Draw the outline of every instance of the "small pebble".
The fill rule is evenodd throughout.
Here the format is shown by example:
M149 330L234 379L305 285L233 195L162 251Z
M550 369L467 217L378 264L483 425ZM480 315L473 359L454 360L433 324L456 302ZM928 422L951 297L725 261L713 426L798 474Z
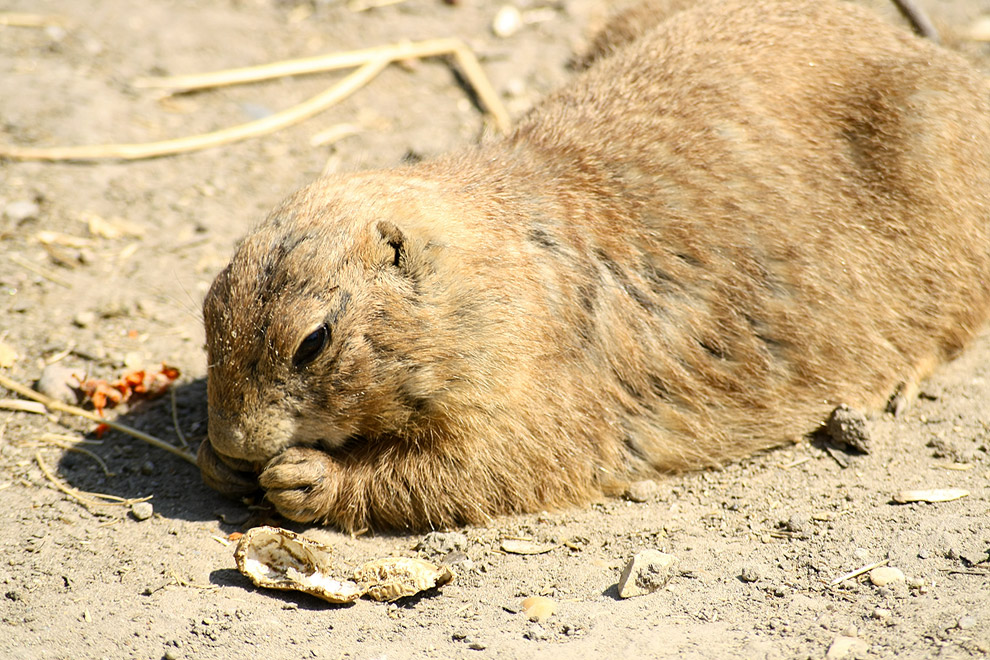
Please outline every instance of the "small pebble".
M142 475L146 476L150 476L155 474L156 469L154 463L149 460L144 462L140 467L140 471Z
M460 551L453 551L448 554L441 560L441 564L451 567L454 571L460 574L465 574L474 570L476 566L474 561L469 558L466 554Z
M869 579L874 586L881 587L896 583L901 583L905 582L905 575L900 569L887 566L882 566L872 569L869 573Z
M788 518L788 520L783 523L783 528L787 531L794 533L801 533L807 531L811 519L807 516L802 514L794 514Z
M921 589L926 586L926 582L924 578L918 577L912 577L908 578L906 582L908 587L912 589Z
M175 650L171 649L167 649L163 655L163 660L179 660L180 656Z
M960 617L957 623L957 627L961 630L965 630L970 629L976 626L977 620L975 616L971 615L965 615Z
M77 374L82 375L82 370L67 367L56 363L48 365L44 368L35 386L36 391L63 403L75 404L79 401L76 389L80 384L80 379Z
M17 352L13 347L6 343L0 341L0 368L8 368L12 366L18 358Z
M496 14L492 26L492 30L495 35L501 38L507 38L518 32L522 26L522 17L521 13L516 7L509 5L505 5L500 8Z
M473 641L468 644L468 648L472 650L482 650L486 649L486 645L484 643L477 641Z
M537 623L532 623L524 634L524 638L534 641L540 641L548 639L549 635L543 627Z
M30 220L35 220L39 217L40 211L40 207L36 202L29 200L18 200L10 203L4 207L3 214L6 219L11 222L17 224Z
M758 582L762 576L759 568L752 565L747 565L742 568L739 576L742 581L749 583Z
M617 586L620 598L628 598L652 593L666 585L673 575L673 570L678 558L655 550L646 550L636 554L627 564L622 573Z
M869 649L868 643L856 637L841 635L835 638L829 648L826 654L826 660L840 660L855 655L861 655L866 653Z
M522 610L532 622L541 623L549 618L556 610L556 602L551 598L540 596L532 596L522 600Z
M647 502L655 498L659 490L657 483L653 480L648 479L631 483L626 490L625 496L628 500L639 503Z
M87 310L77 313L73 318L73 324L80 328L86 328L91 326L97 321L97 316L95 312Z
M131 514L136 520L141 521L151 518L153 514L153 505L149 502L138 502L131 505Z
M883 608L878 607L873 610L871 617L885 623L889 623L892 618L892 614L891 610Z

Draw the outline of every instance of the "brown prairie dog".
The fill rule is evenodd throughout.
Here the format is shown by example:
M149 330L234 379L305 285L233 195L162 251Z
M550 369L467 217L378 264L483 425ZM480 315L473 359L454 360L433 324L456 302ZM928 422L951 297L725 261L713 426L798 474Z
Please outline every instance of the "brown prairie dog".
M837 404L882 409L896 393L905 398L934 365L958 352L986 320L990 295L990 109L988 85L959 58L845 3L777 0L730 0L698 4L597 62L527 116L511 136L414 166L322 178L288 199L244 239L205 299L210 421L199 459L207 483L232 494L261 486L285 517L345 528L426 527L483 522L498 514L554 508L587 501L635 476L712 465L800 438L818 427Z

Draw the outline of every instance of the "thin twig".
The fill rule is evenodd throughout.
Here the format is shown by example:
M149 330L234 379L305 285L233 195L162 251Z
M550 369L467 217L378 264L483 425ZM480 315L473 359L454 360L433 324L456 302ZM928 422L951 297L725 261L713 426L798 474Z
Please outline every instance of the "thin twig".
M227 144L277 131L309 118L339 102L359 89L373 78L388 64L381 60L367 63L333 87L295 106L265 118L208 133L149 143L92 145L44 148L20 147L0 144L0 157L24 160L92 160L111 159L134 160L195 151Z
M840 576L832 581L829 586L833 587L845 581L859 576L881 566L888 564L890 560L886 559L881 561L870 564L845 574Z
M507 134L511 128L511 121L497 93L488 80L474 53L460 40L451 37L415 42L406 42L350 51L201 74L155 78L141 78L133 82L135 87L167 89L175 93L265 80L282 77L323 72L353 67L383 59L390 62L448 55L453 55L484 107L492 116L499 130Z
M39 436L38 440L43 443L54 445L67 451L73 451L84 454L94 460L104 472L105 476L110 477L116 476L115 473L111 472L105 462L101 457L85 448L78 446L78 442L74 439L67 442L63 440L58 436L54 434L47 434Z
M917 34L924 37L937 44L941 43L940 35L934 25L925 12L914 0L892 0L902 14L911 24Z
M36 28L58 26L65 23L65 18L55 15L36 14L13 12L4 12L0 14L0 25L4 26Z
M35 265L15 254L7 254L7 258L11 261L51 282L67 288L71 288L71 284L65 280ZM0 157L4 156L3 151L6 147L0 144Z
M188 449L189 445L181 429L178 418L176 397L175 392L175 388L169 388L169 392L171 401L171 412L174 429L179 440L179 444L183 449Z
M44 404L49 410L63 412L84 418L109 427L143 441L155 447L173 454L196 466L196 458L192 453L177 447L148 434L114 421L107 420L94 413L75 406L63 403L35 391L0 374L0 385L24 397Z
M84 491L74 488L65 483L54 474L41 457L41 451L36 451L35 456L36 462L44 475L56 488L85 506L89 511L91 507L104 505L111 506L127 506L142 502L148 501L153 498L149 496L141 498L125 498L107 494Z
M0 399L0 409L8 410L18 412L25 412L37 414L47 414L48 410L44 405L37 402L27 401L16 399Z

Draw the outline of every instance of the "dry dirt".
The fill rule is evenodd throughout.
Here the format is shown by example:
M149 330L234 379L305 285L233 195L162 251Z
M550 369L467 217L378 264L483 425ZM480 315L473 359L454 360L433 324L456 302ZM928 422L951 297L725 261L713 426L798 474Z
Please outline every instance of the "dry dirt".
M228 535L241 529L250 512L204 487L191 464L114 432L88 448L107 462L111 477L91 458L44 442L47 432L94 440L92 422L0 411L0 658L150 658L659 657L820 658L840 635L862 640L849 657L986 657L990 650L990 336L936 374L904 417L873 419L870 455L835 454L813 439L715 471L665 478L651 502L608 499L589 508L501 519L486 527L464 529L460 576L441 591L389 605L365 601L333 607L308 596L259 591L235 570ZM281 198L326 170L382 166L437 153L479 139L485 121L448 63L431 60L391 67L353 98L307 122L271 136L192 154L136 162L70 163L0 162L0 342L18 353L2 374L30 384L50 359L95 377L112 379L131 366L167 362L182 369L175 404L179 425L194 445L204 437L206 419L200 300L237 239ZM523 0L524 27L506 39L491 34L497 2L415 0L358 13L334 0L295 3L281 0L6 0L0 10L62 15L61 27L0 27L0 142L39 146L156 140L215 129L275 112L329 87L341 74L322 74L162 99L129 83L139 76L198 72L414 39L457 36L469 42L515 116L570 75L566 62L605 10L603 0ZM393 554L442 558L448 549L435 539L418 552L421 535L348 536L316 528L306 532L333 544L342 567ZM642 548L677 555L677 573L664 589L641 598L618 599L616 585L623 564ZM154 516L138 521L126 506L86 508L53 487L39 460L72 487L130 498L153 496ZM945 32L959 36L990 9L988 0L931 0L923 3ZM128 423L175 443L171 401L167 396L120 416ZM891 496L901 488L968 488L970 496L946 503L894 505ZM884 559L904 573L907 581L877 588L864 576L829 586L841 574ZM519 612L522 598L549 595L558 605L556 614L537 626ZM500 552L502 539L521 536L553 547L546 554L525 556ZM330 146L311 146L311 137L337 124L354 124L361 132ZM990 72L990 45L953 40L979 67ZM100 218L121 232L96 231ZM45 231L61 234L46 248Z

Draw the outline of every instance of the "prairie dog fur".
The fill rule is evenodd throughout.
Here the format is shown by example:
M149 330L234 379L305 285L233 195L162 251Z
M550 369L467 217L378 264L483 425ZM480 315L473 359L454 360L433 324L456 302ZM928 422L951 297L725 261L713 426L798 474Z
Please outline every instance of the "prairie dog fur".
M414 166L323 178L289 198L243 240L204 302L208 358L209 438L199 452L205 481L228 494L260 487L285 517L353 529L481 523L495 515L585 503L636 476L713 465L800 438L818 427L840 402L871 410L908 399L931 368L956 354L987 319L990 289L990 86L959 58L849 5L830 1L729 0L698 3L599 60L523 119L512 135Z

